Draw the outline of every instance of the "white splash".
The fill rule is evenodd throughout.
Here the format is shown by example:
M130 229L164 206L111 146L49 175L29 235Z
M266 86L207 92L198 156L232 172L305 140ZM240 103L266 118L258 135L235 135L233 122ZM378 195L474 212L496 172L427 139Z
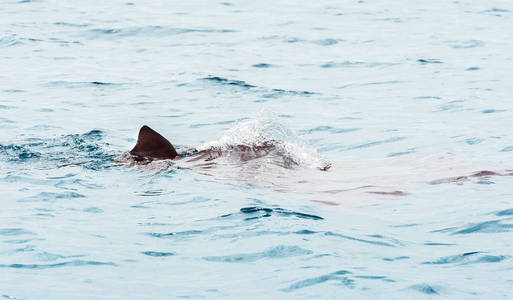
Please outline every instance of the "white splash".
M271 146L274 148L273 152L294 163L300 166L325 170L331 166L330 162L320 157L317 152L310 148L289 129L281 124L271 120L263 120L255 119L238 123L233 127L226 131L224 135L217 140L206 143L198 147L199 151L207 150L228 151L238 146L244 146L252 148Z

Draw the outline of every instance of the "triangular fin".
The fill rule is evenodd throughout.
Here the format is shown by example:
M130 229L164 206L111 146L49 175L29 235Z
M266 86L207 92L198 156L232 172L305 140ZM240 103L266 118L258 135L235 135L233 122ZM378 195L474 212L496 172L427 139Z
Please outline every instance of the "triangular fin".
M175 149L171 143L164 137L149 127L145 125L140 128L137 142L134 148L130 152L130 154L140 157L155 159L173 159L178 155Z

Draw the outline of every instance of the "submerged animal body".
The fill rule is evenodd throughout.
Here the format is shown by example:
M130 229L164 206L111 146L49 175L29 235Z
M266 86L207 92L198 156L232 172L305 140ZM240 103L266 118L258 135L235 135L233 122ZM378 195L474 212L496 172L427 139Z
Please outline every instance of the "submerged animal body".
M331 205L346 204L352 200L364 197L391 196L404 196L409 194L409 190L423 184L432 185L447 183L458 183L480 177L513 175L513 170L489 171L490 167L495 170L499 170L499 164L483 163L475 163L463 160L451 153L446 153L422 157L411 156L368 161L330 163L325 161L307 166L299 158L294 156L283 141L272 139L265 139L255 144L230 144L222 146L217 145L178 152L166 138L147 126L143 126L140 130L136 146L125 154L124 161L132 162L131 165L149 165L168 162L157 166L161 169L171 167L192 169L200 173L221 180L259 187L268 188L289 193L294 193L306 196L309 200Z
M296 167L300 164L296 159L288 155L283 142L277 140L269 139L257 144L247 145L243 144L229 145L224 147L218 146L205 147L201 149L188 148L178 153L172 144L164 137L156 131L145 125L141 127L136 144L133 149L126 153L121 157L117 159L118 162L129 161L133 162L138 165L145 165L156 161L171 160L175 165L179 162L187 162L190 166L204 168L211 166L217 161L228 158L241 164L257 160L264 157L274 164L288 169ZM327 163L318 167L321 170L327 170L331 166Z

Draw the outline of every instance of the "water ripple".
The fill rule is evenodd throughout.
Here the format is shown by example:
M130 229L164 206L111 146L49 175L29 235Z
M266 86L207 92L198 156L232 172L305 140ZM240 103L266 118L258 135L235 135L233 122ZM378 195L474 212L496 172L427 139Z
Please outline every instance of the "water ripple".
M342 234L332 232L328 231L330 232L325 232L324 235L328 236L332 236L345 239L359 242L376 245L380 246L395 247L395 245L388 243L380 241L369 240L357 238L349 236Z
M14 46L18 46L24 44L15 36L17 35L11 35L1 38L0 39L0 48L5 48Z
M461 254L450 256L448 256L442 257L434 261L429 261L421 263L423 264L442 264L463 263L468 263L472 257L482 252L475 251L473 252L469 252Z
M289 210L280 208L253 207L245 207L240 209L240 213L244 215L253 215L244 219L245 220L252 220L261 218L270 217L274 214L281 216L292 216L303 219L318 220L323 220L323 218L319 216ZM220 217L224 218L232 216L237 214L227 214Z
M156 233L152 232L148 233L145 234L152 237L163 238L172 237L176 236L178 236L176 237L183 236L187 237L192 235L203 234L204 232L205 231L197 230L190 230L186 231L177 232L161 233Z
M478 40L448 40L450 41L445 41L445 44L452 48L459 49L466 49L471 48L482 47L486 44L482 41Z
M329 38L325 38L327 39L316 40L310 41L314 44L320 45L323 46L329 46L334 45L338 43L343 40Z
M489 233L508 232L512 227L513 229L513 224L505 224L501 223L501 220L490 220L492 221L487 221L475 224L469 225L463 229L457 231L452 234L461 234L482 233Z
M355 61L351 61L335 62L331 61L323 64L319 67L324 68L348 68L361 67L368 68L387 67L399 65L401 63L381 62L371 62Z
M440 64L444 63L440 60L436 59L422 58L424 59L419 59L416 61L423 65L428 64Z
M5 236L10 236L27 235L34 235L36 234L32 232L21 228L3 228L5 229L0 229L0 235Z
M361 128L337 128L330 126L320 126L306 130L302 130L297 133L302 134L311 134L315 132L328 132L334 134L346 133L361 130Z
M255 88L256 86L249 84L244 81L227 79L222 77L214 76L210 76L208 77L202 78L202 80L213 83L223 85L240 87L246 89Z
M175 255L174 253L170 252L163 252L149 251L148 251L141 252L141 253L148 256L157 257L166 257Z
M42 192L37 195L32 196L30 197L17 200L19 202L53 202L60 199L67 199L84 198L87 196L74 192L65 192L61 193L49 192Z
M513 208L509 209L507 209L496 212L495 215L500 216L508 216L513 215Z
M68 27L86 27L90 25L88 24L79 24L64 22L55 22L54 25Z
M299 256L312 254L313 251L306 249L301 248L297 246L287 246L282 245L273 247L261 252L252 253L236 254L225 256L214 256L204 257L203 259L208 261L217 262L226 262L231 263L235 262L242 263L253 262L262 259L266 258L277 259L286 258L294 256Z
M347 150L351 150L358 149L367 148L383 144L388 143L392 143L397 142L403 140L404 140L408 137L391 137L391 138L384 140L366 143L367 144L362 144L348 147Z
M436 286L431 285L424 283L420 284L418 284L410 286L409 289L415 290L422 293L430 295L438 295L440 290L440 288Z
M105 212L101 209L96 207L91 207L83 209L84 212L93 213L101 213Z
M121 87L125 85L124 83L115 83L109 82L93 81L89 82L85 81L86 82L72 81L51 81L44 84L47 87L71 88L79 88L96 87L100 88L101 87Z
M151 37L163 37L172 35L176 35L192 33L231 33L236 32L236 30L228 29L211 29L189 28L179 28L160 26L143 26L141 27L111 28L103 28L91 29L83 33L84 36L90 39L117 39L121 38L138 36Z
M217 76L207 76L209 77L200 78L200 80L214 84L229 87L233 87L244 90L244 91L251 90L251 91L263 93L262 98L275 98L280 97L285 95L296 96L310 96L318 93L307 91L302 91L279 89L278 88L270 89L262 87L258 87L241 80L237 80L229 79Z
M5 268L28 269L46 269L62 267L71 266L117 266L115 263L111 262L88 261L80 260L74 260L72 261L65 262L50 264L0 264L0 268Z
M27 147L23 145L4 145L0 144L0 155L7 157L7 161L15 162L19 162L23 161L24 162L33 159L39 159L42 155L39 153L31 150Z
M348 276L342 276L352 273L344 270L340 270L329 274L303 280L297 282L291 285L287 288L283 289L283 291L288 292L303 288L308 287L319 284L329 281L335 281L339 282L342 286L353 287L354 280L347 277Z
M14 144L6 145L0 144L0 160L4 160L19 163L23 163L33 161L37 161L45 163L57 163L61 166L69 166L78 164L86 168L95 170L112 167L113 163L112 159L118 155L115 153L111 153L105 149L108 144L103 142L104 132L96 129L82 134L76 134L66 135L52 139L47 139L33 138L19 144Z
M267 68L278 67L276 66L271 64L263 63L258 63L260 64L256 64L252 65L252 67L259 68Z

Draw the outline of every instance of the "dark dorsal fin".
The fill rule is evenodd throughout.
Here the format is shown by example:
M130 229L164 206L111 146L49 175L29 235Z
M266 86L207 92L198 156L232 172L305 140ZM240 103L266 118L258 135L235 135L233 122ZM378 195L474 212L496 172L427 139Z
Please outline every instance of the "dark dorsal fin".
M173 159L178 155L175 149L171 143L164 137L149 127L144 125L139 132L137 143L134 148L130 152L130 154L141 157L155 159Z

